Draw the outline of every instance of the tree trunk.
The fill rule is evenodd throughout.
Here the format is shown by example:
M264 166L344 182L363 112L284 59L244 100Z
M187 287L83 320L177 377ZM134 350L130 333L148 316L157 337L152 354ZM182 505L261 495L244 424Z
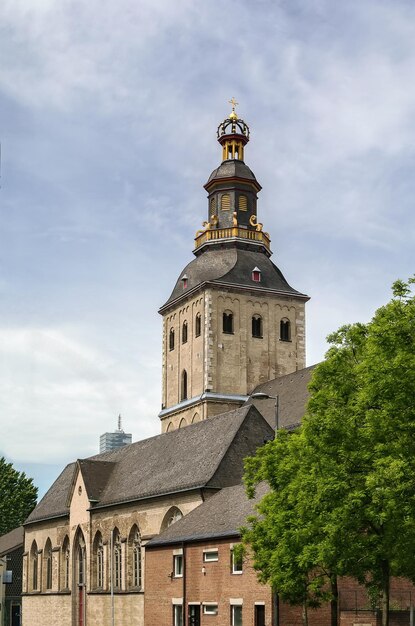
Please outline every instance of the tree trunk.
M389 605L390 595L389 591L390 583L390 570L388 561L382 561L382 599L381 603L382 613L382 626L389 626Z
M330 575L330 581L331 591L332 597L330 602L331 614L331 626L338 626L338 592L337 575Z
M307 599L305 598L303 602L303 606L302 615L303 626L308 626L308 622L307 603Z

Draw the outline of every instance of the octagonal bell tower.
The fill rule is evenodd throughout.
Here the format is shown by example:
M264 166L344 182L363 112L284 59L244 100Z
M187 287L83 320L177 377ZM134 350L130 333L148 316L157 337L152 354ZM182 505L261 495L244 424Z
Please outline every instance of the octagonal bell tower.
M232 112L218 127L217 138L221 146L222 162L212 173L204 187L208 194L207 219L195 236L194 258L182 271L169 298L159 311L163 318L162 410L159 415L163 432L185 426L241 405L258 384L305 367L305 304L309 297L292 288L271 260L270 238L257 218L257 197L261 187L251 169L245 164L244 155L250 132L247 123L239 118L235 110L236 102L232 99Z

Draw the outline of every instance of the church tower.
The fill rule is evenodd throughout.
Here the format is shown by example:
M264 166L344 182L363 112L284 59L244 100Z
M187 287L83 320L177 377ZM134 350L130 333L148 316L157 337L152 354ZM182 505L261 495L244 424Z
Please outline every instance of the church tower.
M240 406L258 384L305 367L305 304L309 297L292 288L271 260L270 237L257 218L257 194L262 189L253 173L244 161L245 148L249 140L249 127L235 112L236 101L231 99L232 113L218 126L217 137L221 146L222 162L212 173L204 187L208 194L207 219L195 237L194 259L182 271L169 298L159 311L163 318L162 410L159 415L162 423L162 432L179 428Z

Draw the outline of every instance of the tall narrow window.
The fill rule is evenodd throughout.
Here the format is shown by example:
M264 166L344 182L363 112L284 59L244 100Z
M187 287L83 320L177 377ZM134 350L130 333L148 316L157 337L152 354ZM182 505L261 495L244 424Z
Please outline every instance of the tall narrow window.
M173 328L171 328L169 332L169 349L170 351L174 350L175 344L175 333Z
M181 400L186 400L188 396L188 388L187 390L188 383L187 378L187 374L186 370L182 370L181 383Z
M179 604L175 604L174 606L173 604L173 626L183 626L183 605Z
M258 267L255 267L252 271L251 277L253 282L261 282L261 272Z
M221 209L225 211L226 210L230 210L230 195L228 194L222 194L221 199Z
M229 311L225 311L224 313L223 311L223 333L230 334L234 333L233 332L233 313Z
M122 553L121 540L119 532L117 529L114 529L113 534L113 570L114 584L114 588L121 589L122 581Z
M142 559L141 536L137 525L134 525L131 529L128 542L129 554L129 566L128 568L131 573L131 577L129 585L136 589L141 589L142 585Z
M288 342L291 341L291 325L289 320L287 319L282 319L280 322L280 340Z
M51 543L49 538L46 543L44 552L45 562L45 577L44 579L45 583L45 587L48 591L52 589L52 548Z
M214 214L215 214L216 208L216 201L215 197L212 197L210 200L210 211L211 215Z
M197 313L195 319L195 336L198 337L201 335L201 317L200 313Z
M34 540L31 547L30 555L31 565L31 590L38 590L38 552L37 545Z
M254 315L252 318L252 336L256 338L262 338L263 336L262 317L259 315Z
M84 585L85 583L85 548L83 545L79 545L78 550L78 584L80 585Z
M94 538L93 547L93 557L94 561L93 565L94 579L94 586L98 589L103 589L104 583L104 550L102 536L98 530Z
M186 321L184 321L182 327L182 344L183 344L187 343L188 337L188 326Z
M62 584L61 588L67 590L65 589L69 589L69 568L70 560L69 539L67 535L63 541L62 548L62 563L61 568L62 576L61 581L62 579Z

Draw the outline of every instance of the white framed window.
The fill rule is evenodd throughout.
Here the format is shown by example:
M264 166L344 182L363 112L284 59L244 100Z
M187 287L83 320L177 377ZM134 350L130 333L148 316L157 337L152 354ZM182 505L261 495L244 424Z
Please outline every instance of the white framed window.
M231 554L231 570L232 574L242 574L243 572L243 558L242 554L240 554L236 553L234 549L232 549Z
M242 626L242 605L231 605L231 626Z
M213 562L218 561L218 549L211 549L207 550L203 550L203 561L206 562Z
M183 626L183 605L181 604L174 604L173 607L173 626Z
M203 613L206 615L217 615L218 613L218 604L214 603L204 603L203 606Z
M174 577L182 577L183 575L183 555L181 554L175 554L177 555L173 555L173 573Z

